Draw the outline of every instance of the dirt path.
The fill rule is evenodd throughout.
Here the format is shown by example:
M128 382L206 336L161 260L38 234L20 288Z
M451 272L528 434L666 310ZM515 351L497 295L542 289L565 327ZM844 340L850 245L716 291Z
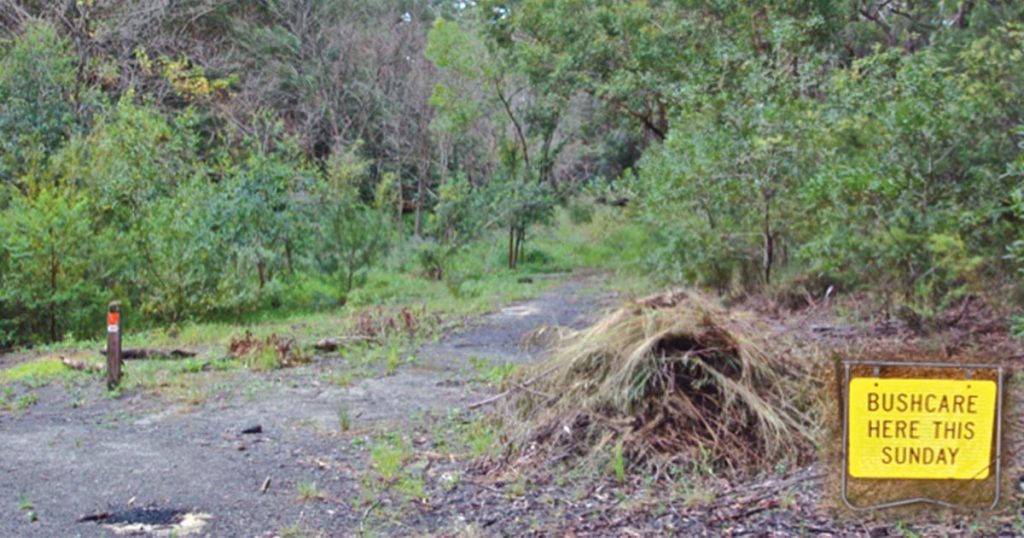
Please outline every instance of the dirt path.
M361 479L367 468L366 445L373 436L388 431L421 431L431 422L428 417L449 414L488 394L489 388L477 381L479 365L530 361L534 356L519 345L523 336L543 324L582 325L610 298L599 291L599 277L577 277L558 284L531 301L507 307L462 330L418 349L415 362L400 367L394 375L366 378L345 389L324 379L333 366L331 357L319 357L309 366L264 374L244 373L226 383L222 391L198 408L171 405L141 394L124 394L115 400L104 396L95 379L69 386L57 384L37 389L38 403L22 412L0 416L0 536L110 536L111 528L79 519L90 514L106 515L104 523L177 522L185 512L205 521L202 536L272 536L290 530L345 536L359 531L376 505L357 502L365 492ZM297 491L313 482L321 502L297 502ZM339 432L339 408L351 416L351 431ZM259 424L262 433L241 433L245 429ZM418 515L413 510L408 524L417 527Z

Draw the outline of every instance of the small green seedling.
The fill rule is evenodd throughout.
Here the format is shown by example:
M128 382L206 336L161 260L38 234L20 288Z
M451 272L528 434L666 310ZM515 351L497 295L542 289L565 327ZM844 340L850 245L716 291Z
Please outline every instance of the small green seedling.
M38 520L38 518L33 501L27 495L22 495L19 499L18 507L20 511L24 511L29 521L34 522Z

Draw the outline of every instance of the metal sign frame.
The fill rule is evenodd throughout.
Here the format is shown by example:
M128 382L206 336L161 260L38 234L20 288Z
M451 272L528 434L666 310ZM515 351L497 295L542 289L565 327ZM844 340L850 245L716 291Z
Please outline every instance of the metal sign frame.
M914 368L936 368L965 370L966 379L971 379L975 370L995 370L997 377L997 388L995 436L995 445L994 456L990 463L995 465L994 475L995 483L993 499L990 505L981 508L993 509L999 504L1001 489L1002 439L1002 415L1004 384L1004 366L998 365L937 363L933 362L866 361L843 361L844 369L843 398L843 464L841 486L841 495L844 503L850 510L861 511L883 509L916 504L930 504L955 509L965 509L980 508L976 506L958 504L928 497L919 497L892 501L869 505L856 505L851 502L848 496L849 464L849 387L852 366L874 367L874 377L880 377L880 368L891 367Z

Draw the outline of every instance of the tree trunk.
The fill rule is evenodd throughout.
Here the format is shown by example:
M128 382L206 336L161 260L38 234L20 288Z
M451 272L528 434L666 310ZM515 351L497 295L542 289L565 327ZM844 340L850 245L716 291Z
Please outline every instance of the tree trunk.
M441 138L439 146L440 153L439 172L439 185L445 185L448 180L449 152L449 135L445 134ZM444 228L444 232L443 242L448 245L452 240L452 227L451 222L446 222Z
M294 274L293 261L293 252L292 245L290 240L285 240L285 252L286 274Z
M513 125L515 133L523 154L523 161L528 170L530 166L529 152L527 140L525 136L523 128L513 111L511 104L504 94L499 82L496 81L494 84L497 95L506 113Z
M49 330L52 343L57 341L56 306L55 299L57 294L57 290L59 267L59 261L57 258L56 253L51 250L50 279L50 297L49 320Z
M518 260L522 258L523 250L523 244L525 240L525 225L517 226L516 235L516 261L518 265Z
M446 134L441 138L439 146L440 153L439 172L439 180L441 184L445 183L448 177L450 136Z
M514 224L510 224L509 227L508 252L508 269L516 269L515 245L515 230L516 228Z
M427 166L423 166L420 171L417 183L417 193L415 215L415 236L420 237L422 233L422 221L425 192L426 177L428 172Z
M400 238L402 237L403 227L404 192L402 177L402 161L400 156L397 162L396 176L397 196L397 209L396 230Z
M763 264L764 276L766 285L771 283L771 273L774 260L774 239L773 232L771 228L770 211L770 197L765 197L764 204L763 241Z

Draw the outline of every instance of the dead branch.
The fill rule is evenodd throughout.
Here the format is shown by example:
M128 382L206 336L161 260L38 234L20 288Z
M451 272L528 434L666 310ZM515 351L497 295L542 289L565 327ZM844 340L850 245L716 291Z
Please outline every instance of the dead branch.
M133 359L138 360L164 360L188 358L196 357L196 353L191 351L180 349L171 349L167 350L144 348L131 349L123 350L121 357L125 360ZM99 354L106 356L106 350L104 349Z
M498 401L520 390L530 390L526 388L533 383L553 372L558 367L557 365L550 368L528 380L496 395L469 405L467 409L475 409Z
M122 359L170 359L191 358L196 356L195 352L179 349L164 350L140 348L138 349L129 349L122 352Z
M63 365L71 369L88 373L101 372L105 370L105 366L87 363L80 361L67 358L62 356L61 361Z
M313 347L319 351L334 351L352 344L365 342L372 343L379 343L379 339L374 337L353 335L355 336L330 337L319 340Z

